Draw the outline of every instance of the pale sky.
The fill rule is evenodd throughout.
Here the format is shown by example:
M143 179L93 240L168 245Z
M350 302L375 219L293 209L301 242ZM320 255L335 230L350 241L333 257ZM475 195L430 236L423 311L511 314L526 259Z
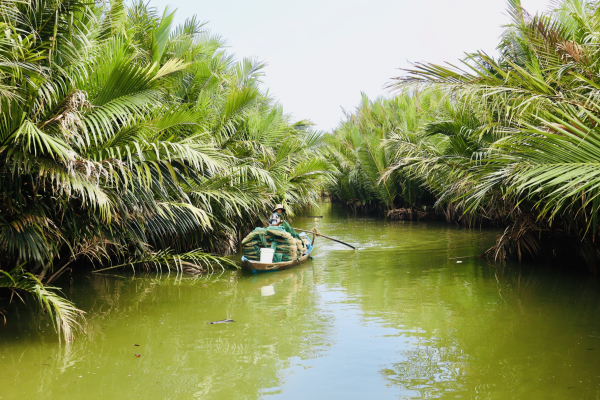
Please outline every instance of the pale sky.
M283 104L285 110L296 119L311 119L319 130L330 130L337 126L343 116L342 108L352 112L360 101L360 91L364 92L372 98L390 93L384 88L391 78L402 73L397 69L409 67L411 62L454 62L466 52L481 50L493 55L504 24L508 23L505 0L310 0L297 1L265 0L194 1L185 0L151 0L151 4L161 11L168 5L177 9L176 21L181 22L195 13L201 21L208 21L208 29L226 39L229 52L235 54L237 58L254 57L267 63L263 80L271 95ZM531 14L549 9L549 0L522 0L523 7Z

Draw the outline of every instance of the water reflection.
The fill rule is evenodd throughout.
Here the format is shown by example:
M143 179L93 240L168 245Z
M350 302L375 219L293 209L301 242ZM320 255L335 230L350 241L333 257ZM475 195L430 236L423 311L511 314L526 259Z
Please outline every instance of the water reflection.
M269 286L265 286L261 287L261 296L266 297L275 295L275 293L273 285L267 285Z
M50 333L43 339L25 339L8 344L2 334L3 359L0 368L0 397L13 398L34 393L39 398L79 398L100 387L100 392L90 394L92 398L137 398L143 394L148 398L259 398L262 388L279 385L280 371L288 366L290 357L317 357L330 329L329 318L317 308L315 287L303 285L311 271L305 268L275 275L247 278L238 273L212 280L176 280L172 278L150 279L146 277L117 278L102 276L92 276L73 292L74 299L88 310L89 323L87 338L58 349ZM232 317L236 323L211 325L206 322ZM269 297L263 297L260 290L269 286L273 292Z
M441 398L500 399L600 398L600 290L595 278L549 269L515 265L493 266L472 256L479 254L495 239L496 231L471 231L441 224L392 223L323 208L319 230L361 247L357 252L319 238L312 262L292 270L256 275L227 272L218 277L191 279L155 275L137 276L93 275L76 278L69 295L88 312L88 334L71 345L59 347L50 328L22 314L0 330L0 397L52 399L177 399L342 398L346 399L387 398L420 399ZM313 221L298 219L296 224L309 229ZM235 323L207 324L231 317Z

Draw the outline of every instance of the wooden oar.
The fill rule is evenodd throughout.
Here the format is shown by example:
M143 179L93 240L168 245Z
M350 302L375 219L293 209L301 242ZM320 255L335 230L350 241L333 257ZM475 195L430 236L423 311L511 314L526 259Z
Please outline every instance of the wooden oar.
M330 240L334 241L352 248L352 249L356 250L356 247L353 246L340 240L329 237L316 232L312 231L303 230L298 228L292 228L298 231L315 234L315 235L326 238Z

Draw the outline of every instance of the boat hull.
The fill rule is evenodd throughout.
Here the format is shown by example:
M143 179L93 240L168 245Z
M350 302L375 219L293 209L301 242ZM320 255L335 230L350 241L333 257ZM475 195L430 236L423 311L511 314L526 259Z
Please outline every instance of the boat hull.
M253 273L261 272L276 271L284 270L289 269L302 264L309 260L309 254L308 254L298 259L291 261L275 263L263 263L246 260L242 260L242 266L244 269Z

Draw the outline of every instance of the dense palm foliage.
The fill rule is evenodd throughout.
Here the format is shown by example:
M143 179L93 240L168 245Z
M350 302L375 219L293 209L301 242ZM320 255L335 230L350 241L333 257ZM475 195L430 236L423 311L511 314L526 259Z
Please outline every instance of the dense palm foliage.
M417 204L426 204L432 200L429 192L422 187L419 182L404 171L390 169L396 160L397 148L390 143L400 137L404 139L406 144L416 145L424 126L431 121L433 114L441 102L440 96L434 92L425 93L415 96L408 92L391 99L379 99L372 101L363 95L362 101L355 114L348 117L328 140L329 156L337 171L337 180L328 187L329 194L336 199L342 200L356 209L391 209L397 206L413 206Z
M481 52L468 55L459 66L447 65L417 64L391 85L401 92L396 99L364 104L334 133L346 144L344 156L352 155L358 162L344 170L340 184L334 186L334 193L341 198L376 199L388 208L400 201L411 204L415 201L403 193L393 204L379 194L388 182L397 183L399 175L418 182L421 188L435 197L435 206L451 220L465 220L470 224L485 221L496 221L508 227L491 254L497 257L531 255L535 257L577 255L586 260L592 271L599 259L598 215L600 204L600 69L600 4L584 0L565 0L554 3L554 9L541 15L532 16L522 9L519 0L511 0L508 7L512 22L507 28L498 47L499 56L495 58ZM378 164L379 179L371 166L358 156L367 146L377 148L380 155L385 153L385 163ZM412 129L402 129L398 123L387 126L380 121L394 120L415 109L420 118L410 117L408 121L421 121ZM368 176L369 185L357 185L363 192L344 193L343 179L364 179ZM400 112L394 106L395 100L409 98L420 105L405 105ZM440 99L432 109L429 101L421 107L423 95ZM340 146L333 144L336 163L341 163ZM376 132L368 126L374 123L380 125Z
M103 268L128 264L198 271L229 263L208 253L226 254L235 248L238 232L259 223L271 205L281 202L292 212L315 202L331 167L321 152L322 136L305 121L295 123L259 89L262 64L252 60L236 61L222 49L222 39L211 34L193 17L181 26L173 26L173 13L168 10L161 14L140 1L129 6L120 1L96 4L77 0L0 0L0 170L0 289L0 293L32 293L57 320L66 340L70 340L80 312L45 286L83 258Z

